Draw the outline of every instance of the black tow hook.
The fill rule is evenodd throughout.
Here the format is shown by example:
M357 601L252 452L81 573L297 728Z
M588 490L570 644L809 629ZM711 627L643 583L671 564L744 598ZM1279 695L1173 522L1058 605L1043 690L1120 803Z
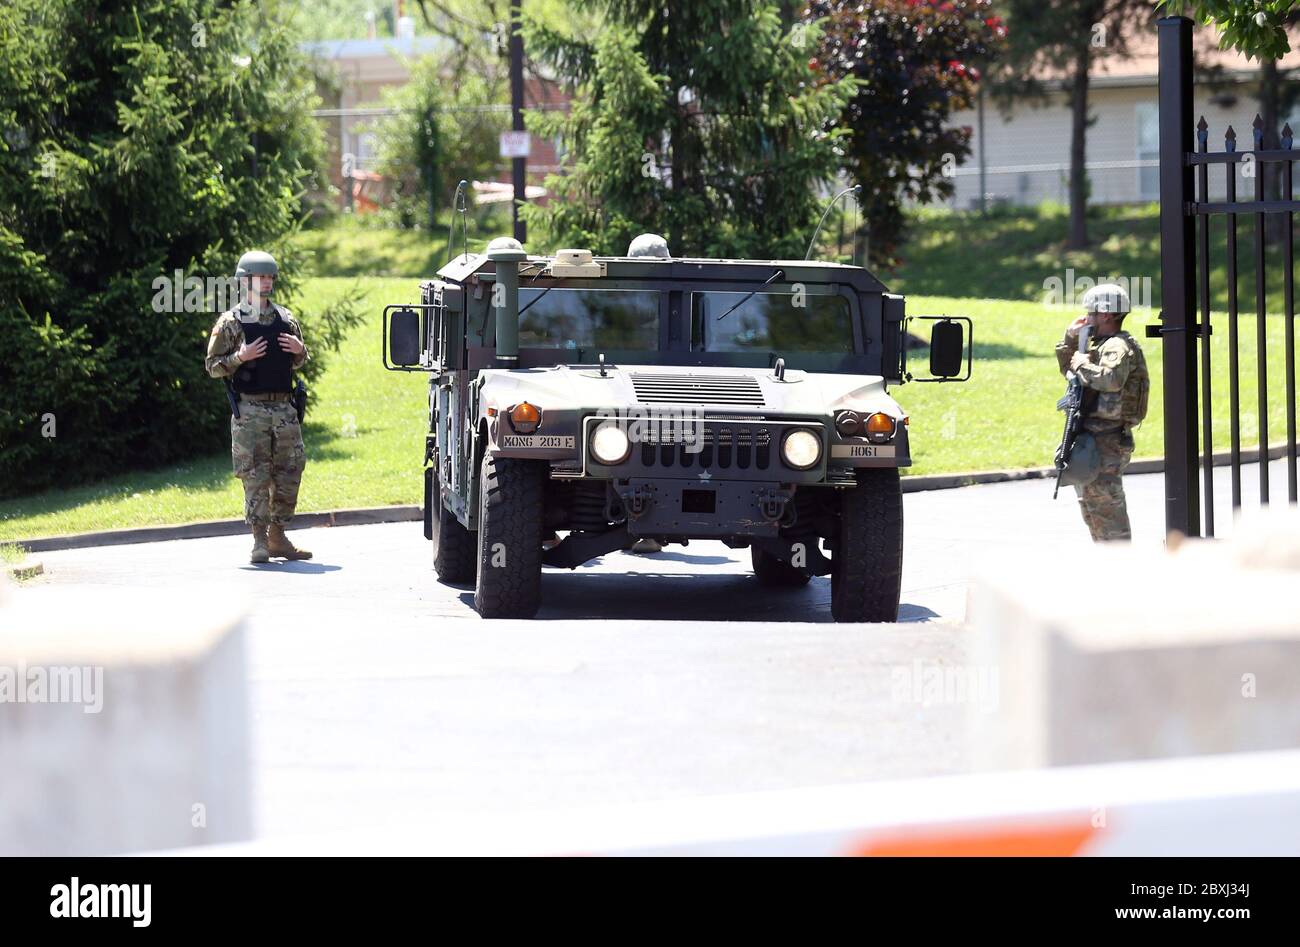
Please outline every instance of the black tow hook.
M776 489L768 489L758 493L758 505L760 513L767 522L778 522L783 518L790 498L789 494Z
M653 487L642 484L636 484L620 490L619 495L627 512L628 516L634 519L639 518L651 508L655 500Z

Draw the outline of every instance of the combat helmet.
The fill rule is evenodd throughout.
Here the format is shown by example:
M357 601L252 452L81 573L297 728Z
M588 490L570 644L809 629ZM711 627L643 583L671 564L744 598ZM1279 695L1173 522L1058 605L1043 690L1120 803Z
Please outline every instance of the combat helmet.
M657 234L643 233L632 240L627 251L627 256L631 258L641 258L646 257L667 258L671 256L667 242L663 237Z
M1089 313L1099 313L1125 315L1131 311L1130 299L1127 290L1121 285L1114 283L1102 283L1088 290L1083 296L1082 303L1084 310Z
M265 275L274 276L278 275L278 267L275 260L269 253L259 250L253 250L245 253L240 257L234 274L236 278L258 275Z

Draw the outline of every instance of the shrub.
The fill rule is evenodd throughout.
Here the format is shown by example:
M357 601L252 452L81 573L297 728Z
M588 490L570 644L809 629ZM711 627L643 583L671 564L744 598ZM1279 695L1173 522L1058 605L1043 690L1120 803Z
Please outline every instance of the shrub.
M8 0L0 9L0 357L0 497L79 482L125 469L158 465L221 448L228 430L225 394L203 372L202 359L215 312L157 312L153 284L159 276L228 276L242 251L259 247L277 253L284 275L278 298L292 308L294 256L286 242L302 212L301 195L319 176L324 143L310 111L315 102L311 75L279 4L206 0L141 0L133 5L106 5L84 0ZM327 328L356 319L347 300L323 317ZM312 345L313 315L306 313L303 328Z

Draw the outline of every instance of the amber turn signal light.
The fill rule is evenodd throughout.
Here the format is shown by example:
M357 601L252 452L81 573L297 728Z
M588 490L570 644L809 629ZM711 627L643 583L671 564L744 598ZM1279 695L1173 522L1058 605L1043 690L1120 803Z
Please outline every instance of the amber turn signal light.
M509 413L511 424L515 431L521 434L530 434L537 430L541 422L541 410L527 402L522 402L509 409Z
M869 439L873 441L886 441L893 437L894 427L894 419L888 415L877 411L867 419L867 423L863 426Z

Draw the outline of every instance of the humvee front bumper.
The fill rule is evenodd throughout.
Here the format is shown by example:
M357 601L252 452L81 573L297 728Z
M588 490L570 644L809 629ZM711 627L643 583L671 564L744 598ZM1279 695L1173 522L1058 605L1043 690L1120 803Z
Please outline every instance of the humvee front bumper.
M794 488L767 481L651 479L616 480L611 486L620 499L627 514L627 529L633 536L680 536L694 538L743 536L777 536L780 524L793 497Z

